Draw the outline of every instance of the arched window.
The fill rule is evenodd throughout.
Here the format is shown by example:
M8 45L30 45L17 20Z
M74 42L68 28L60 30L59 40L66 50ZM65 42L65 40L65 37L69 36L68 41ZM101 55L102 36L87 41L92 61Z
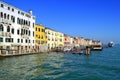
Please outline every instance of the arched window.
M9 15L8 13L7 18L9 21Z
M25 25L27 25L27 20L26 23Z
M10 32L10 26L7 26L7 32Z
M0 24L0 31L4 31L4 28L2 24Z
M30 29L29 31L29 37L30 35Z
M4 13L4 19L6 19L6 13Z
M3 18L3 12L1 12L0 15L1 18Z
M23 19L21 19L21 23L23 26Z
M15 18L14 16L12 21L13 21L14 24L15 22Z
M17 18L17 24L19 24L19 18Z
M29 27L30 25L30 20L29 22Z
M25 28L24 30L24 35L25 33Z
M24 26L25 24L25 19L24 21Z

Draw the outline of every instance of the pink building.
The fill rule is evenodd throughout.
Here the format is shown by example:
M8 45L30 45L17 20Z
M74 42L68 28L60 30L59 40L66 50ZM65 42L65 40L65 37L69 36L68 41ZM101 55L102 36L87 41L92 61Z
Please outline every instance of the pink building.
M64 46L66 47L71 46L71 37L69 35L65 34L64 35Z
M78 37L74 37L73 44L75 46L79 46L79 38Z

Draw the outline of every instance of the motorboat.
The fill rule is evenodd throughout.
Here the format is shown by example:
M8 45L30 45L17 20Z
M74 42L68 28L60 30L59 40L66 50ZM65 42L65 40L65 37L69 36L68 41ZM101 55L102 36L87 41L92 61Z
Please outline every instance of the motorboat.
M113 43L112 41L108 43L108 47L113 47L114 45L114 41Z
M101 45L93 45L91 49L93 51L102 51L103 50L103 46Z

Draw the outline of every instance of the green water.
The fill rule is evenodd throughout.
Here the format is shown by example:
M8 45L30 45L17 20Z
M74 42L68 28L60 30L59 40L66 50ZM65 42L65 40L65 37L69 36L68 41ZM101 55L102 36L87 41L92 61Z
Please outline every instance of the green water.
M4 58L0 58L0 80L120 80L120 46L116 46L112 48L107 48L102 51L100 51L92 52L92 54L88 56L84 55L73 54L69 53L43 53L32 55L28 55L16 57Z

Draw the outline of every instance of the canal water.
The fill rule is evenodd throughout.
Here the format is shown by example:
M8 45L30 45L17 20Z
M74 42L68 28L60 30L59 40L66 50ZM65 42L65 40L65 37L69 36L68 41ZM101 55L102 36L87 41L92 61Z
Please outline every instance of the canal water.
M0 58L0 80L120 80L120 44L119 46L115 46L112 48L106 48L102 50L104 51L95 51L90 54L91 55L82 55L67 53L42 53L33 55L29 55L14 57L4 58Z

